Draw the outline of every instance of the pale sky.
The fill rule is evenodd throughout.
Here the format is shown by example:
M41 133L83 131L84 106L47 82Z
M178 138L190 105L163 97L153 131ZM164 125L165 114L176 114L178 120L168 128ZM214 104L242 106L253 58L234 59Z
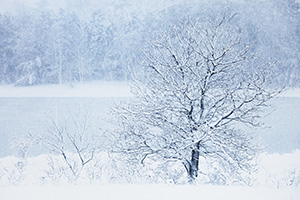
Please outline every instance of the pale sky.
M126 6L131 7L131 11L134 12L145 13L160 9L161 10L172 5L179 3L186 3L190 1L194 1L196 2L200 0L0 0L0 13L4 13L8 12L11 13L16 14L23 11L29 10L29 8L34 8L38 2L43 1L47 1L49 5L47 8L56 10L60 8L66 8L66 5L70 6L70 5L74 4L75 8L80 10L82 8L81 4L85 5L87 2L89 5L89 9L101 8L100 9L106 8L105 10L110 13L110 5L119 5L126 4ZM200 2L210 1L215 1L213 0L202 0Z
M20 9L28 7L34 7L36 3L40 1L41 0L0 0L0 12L13 12ZM65 6L64 5L64 0L50 0L48 1L49 5L49 9L50 8L54 9Z

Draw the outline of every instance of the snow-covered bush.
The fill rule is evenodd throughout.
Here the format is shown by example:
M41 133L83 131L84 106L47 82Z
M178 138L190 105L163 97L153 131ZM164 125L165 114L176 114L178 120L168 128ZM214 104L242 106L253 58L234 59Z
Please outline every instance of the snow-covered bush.
M66 178L67 181L72 183L77 181L77 179L81 178L87 166L97 166L96 161L97 160L96 156L103 147L103 142L101 138L102 131L95 127L89 120L88 112L85 106L80 104L77 104L70 113L63 115L62 113L60 117L50 117L46 126L46 128L42 134L38 133L33 136L41 145L45 147L52 156L48 158L48 170L45 171L47 175L54 183L59 182L62 177Z
M255 185L260 185L280 188L289 186L293 186L295 187L300 186L300 150L296 150L289 154L268 154L266 153L259 156L258 161L258 171L255 177L256 180Z
M67 170L63 167L64 165L63 161L58 157L50 156L50 154L47 158L48 163L47 164L47 168L43 170L45 174L46 175L42 177L43 181L43 183L46 183L50 181L50 183L57 185L61 184L62 178L65 175L68 181L71 178L73 177L68 175L69 174L63 173Z
M65 164L63 159L59 155L55 156L51 154L47 154L34 157L28 157L26 164L16 157L8 157L0 159L0 186L17 185L60 185L72 183L73 184L113 184L126 184L130 183L135 184L149 184L153 183L168 184L182 184L186 182L182 173L187 173L180 168L181 163L154 163L142 166L141 165L137 168L128 168L130 163L125 163L118 159L118 155L110 155L106 153L101 153L95 156L96 159L82 170L81 175L74 181ZM298 150L292 153L280 155L278 154L263 154L258 157L259 162L257 172L252 174L244 174L244 178L249 181L242 184L248 186L257 186L275 188L300 187L300 151ZM215 169L201 161L200 162L199 177L196 182L196 184L218 183L219 179L214 176ZM227 185L236 185L236 182L232 182Z
M27 174L26 172L28 168L26 160L15 157L9 157L2 159L2 161L0 167L0 185L19 185L24 183L25 179L27 179Z

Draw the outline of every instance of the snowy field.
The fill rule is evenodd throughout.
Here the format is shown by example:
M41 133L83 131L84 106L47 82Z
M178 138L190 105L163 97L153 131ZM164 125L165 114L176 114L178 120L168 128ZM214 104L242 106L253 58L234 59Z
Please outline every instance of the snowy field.
M279 190L272 188L235 187L219 186L180 186L158 185L85 185L83 186L70 186L58 187L54 186L32 187L25 186L19 187L0 188L0 198L4 200L67 200L65 199L80 200L84 199L91 200L148 200L173 199L171 200L188 199L222 200L296 200L300 199L300 192L293 188L288 188Z
M198 185L193 186L173 185L112 185L104 181L94 181L83 179L71 184L66 182L51 182L46 176L45 170L48 166L49 162L46 154L39 155L35 152L39 156L29 157L25 161L15 156L8 144L13 138L9 135L20 136L19 130L27 131L40 129L39 124L43 122L43 118L50 113L58 114L71 109L73 104L81 103L87 106L94 123L106 116L114 101L120 101L132 96L128 83L102 82L96 82L87 84L37 86L27 87L0 86L1 116L0 125L1 130L0 135L1 139L0 178L0 200L35 200L70 199L74 200L81 199L102 199L106 200L123 199L185 199L196 198L208 200L212 199L233 200L300 200L300 152L296 147L300 144L299 135L300 130L299 123L299 107L300 90L296 89L287 91L281 95L275 106L276 111L265 119L267 124L276 127L272 129L266 129L262 131L270 142L269 152L261 154L258 159L259 164L257 173L252 175L253 180L252 187L246 186L224 186ZM280 131L289 130L282 133L273 133L275 129ZM287 148L279 150L286 144ZM281 115L282 121L277 121ZM272 134L278 135L272 138ZM278 147L278 153L274 150Z

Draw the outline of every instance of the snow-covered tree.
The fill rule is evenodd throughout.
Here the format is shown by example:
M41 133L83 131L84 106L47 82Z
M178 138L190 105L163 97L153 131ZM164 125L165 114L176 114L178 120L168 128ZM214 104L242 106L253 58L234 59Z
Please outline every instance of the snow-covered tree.
M274 88L269 78L272 73L272 63L260 65L250 52L250 48L242 41L240 28L232 25L232 15L226 14L197 20L186 19L162 32L143 50L145 56L141 68L147 73L141 77L133 71L134 82L132 90L135 97L130 104L116 106L114 111L121 129L116 131L117 137L113 150L117 152L122 152L130 158L143 164L159 160L180 162L186 171L189 182L193 182L199 174L199 159L204 159L215 173L214 180L219 183L226 183L232 181L240 181L242 170L251 170L252 166L251 161L256 153L256 149L251 140L251 136L245 133L236 127L239 123L253 127L261 125L259 120L268 101L278 94L279 90Z
M0 82L1 84L5 83L9 83L14 81L14 77L12 76L15 72L12 66L14 54L15 54L15 40L15 25L12 17L11 16L3 15L1 13L0 18L0 69Z
M300 74L299 65L299 2L295 0L264 0L259 2L249 1L239 2L215 0L211 1L192 1L187 3L180 0L164 2L160 5L154 5L150 8L143 3L123 2L117 2L111 3L103 1L97 2L91 2L87 0L66 1L65 6L57 10L53 10L47 1L41 0L33 7L28 7L24 5L18 5L13 15L4 14L0 15L0 36L1 40L0 61L0 72L1 84L14 83L18 65L40 57L42 65L38 73L36 84L57 83L89 81L93 79L112 80L126 80L130 78L127 68L136 66L141 54L138 47L142 46L144 39L153 36L155 30L187 15L200 18L213 11L220 12L229 9L237 13L239 19L235 21L244 31L245 41L252 44L252 50L263 57L271 57L278 61L278 76L274 77L278 84L283 84L291 86L298 86Z
M16 77L16 81L15 86L28 86L36 84L38 77L38 73L39 69L41 66L41 60L38 56L35 60L33 60L22 63L21 64L17 66L16 70L17 72Z
M51 47L52 48L48 50L52 53L51 57L53 58L48 67L46 75L49 82L52 82L61 84L72 80L73 72L76 67L74 63L74 59L71 53L76 45L72 39L74 32L70 31L70 26L72 26L72 19L70 15L63 10L59 10L58 14L54 15L54 22L52 26L52 30L50 33L51 42L49 42Z

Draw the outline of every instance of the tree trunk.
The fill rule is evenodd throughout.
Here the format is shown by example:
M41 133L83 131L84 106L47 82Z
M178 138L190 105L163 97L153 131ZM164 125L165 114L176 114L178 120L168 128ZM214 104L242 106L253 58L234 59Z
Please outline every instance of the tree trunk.
M79 73L79 82L82 83L83 81L83 59L81 54L80 55L79 71L78 75Z
M193 183L196 177L198 177L198 169L199 161L200 151L199 153L200 145L200 141L196 143L194 149L192 150L191 159L188 163L186 167L187 172L188 174L189 182L192 183Z
M63 74L62 65L62 52L63 51L59 50L59 74L58 72L59 78L59 83L61 86L62 82L62 72Z

